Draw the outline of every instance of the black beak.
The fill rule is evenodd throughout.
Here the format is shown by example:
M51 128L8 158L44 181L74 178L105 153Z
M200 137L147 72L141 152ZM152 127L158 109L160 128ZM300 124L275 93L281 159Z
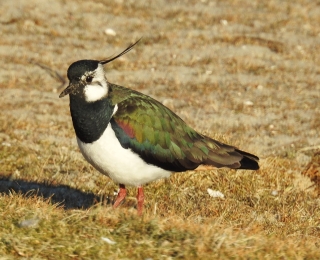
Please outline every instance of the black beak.
M68 86L63 90L59 96L59 98L61 98L65 96L75 92L75 90L77 90L79 86L79 85L78 81L77 83L70 82Z

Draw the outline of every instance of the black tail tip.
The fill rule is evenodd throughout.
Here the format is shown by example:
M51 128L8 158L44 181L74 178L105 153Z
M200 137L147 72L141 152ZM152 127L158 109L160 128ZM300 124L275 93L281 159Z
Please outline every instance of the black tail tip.
M251 158L244 156L242 160L240 162L241 166L238 168L241 169L254 170L258 170L260 167L258 163L259 158L255 156L256 157Z

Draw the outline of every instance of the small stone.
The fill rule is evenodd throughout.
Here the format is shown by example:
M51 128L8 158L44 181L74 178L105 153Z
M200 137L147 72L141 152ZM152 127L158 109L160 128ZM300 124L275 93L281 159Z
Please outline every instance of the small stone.
M207 191L210 196L214 198L220 198L224 199L224 194L219 191L213 190L209 188L208 187Z
M107 243L111 245L117 244L116 243L116 242L109 239L110 238L105 237L101 237L102 240Z
M277 190L273 190L271 193L272 196L278 196L278 191Z
M19 227L26 228L33 228L37 226L39 222L39 219L33 218L34 219L30 219L24 220L19 223Z
M244 105L249 106L253 106L254 103L252 101L248 100L246 101L244 101Z
M107 28L105 31L105 34L112 36L116 36L116 32L112 29L111 28Z
M225 26L228 25L228 21L224 19L223 19L219 21L221 22L220 23Z

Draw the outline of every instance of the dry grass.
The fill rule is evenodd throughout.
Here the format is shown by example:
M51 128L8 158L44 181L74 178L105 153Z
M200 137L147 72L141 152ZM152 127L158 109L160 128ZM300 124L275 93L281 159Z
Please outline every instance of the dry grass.
M320 259L320 201L317 191L308 177L301 174L319 145L319 89L320 83L319 4L313 1L226 1L186 1L182 4L158 1L146 6L145 1L116 1L112 4L104 2L63 1L47 2L34 1L8 1L0 7L0 53L1 59L0 80L0 259L218 259ZM113 210L110 206L117 186L110 180L95 171L81 156L76 145L68 109L68 99L58 99L60 81L37 64L43 64L64 76L69 64L77 59L90 58L104 58L126 47L129 42L142 36L143 40L132 52L107 67L108 80L154 96L179 114L189 124L212 137L238 146L261 157L261 168L258 172L208 169L177 174L168 179L149 184L145 187L146 199L145 215L140 219L136 214L135 188L130 188L127 200L119 209ZM209 197L208 188L222 192L225 199ZM104 34L104 29L111 27L118 33L116 37ZM108 243L102 238L108 238L116 243Z
M172 257L177 258L233 258L237 259L258 258L272 259L281 257L285 258L312 259L319 257L319 199L294 182L299 177L287 173L295 168L289 160L274 159L262 161L262 168L258 173L232 172L225 170L220 171L189 173L176 175L166 182L162 181L148 185L146 189L146 211L143 219L137 216L130 195L135 195L135 190L130 188L128 201L119 209L113 210L110 205L97 204L92 206L82 203L82 209L76 209L78 201L83 201L85 197L93 200L93 195L89 193L79 194L79 188L64 189L61 184L55 185L45 185L38 181L38 189L23 190L23 183L20 187L21 192L3 192L0 198L1 235L0 250L2 255L20 256L36 258L57 259L128 258L145 259L149 257L156 259ZM55 200L65 198L69 208L64 208L41 196L41 189L56 197ZM205 192L208 187L222 191L225 195L226 199L214 199ZM106 237L117 243L112 245L103 241L101 237ZM73 204L68 201L69 195L74 200ZM23 181L18 179L12 181L19 184ZM13 184L6 183L7 187L14 188ZM103 189L103 183L97 186Z

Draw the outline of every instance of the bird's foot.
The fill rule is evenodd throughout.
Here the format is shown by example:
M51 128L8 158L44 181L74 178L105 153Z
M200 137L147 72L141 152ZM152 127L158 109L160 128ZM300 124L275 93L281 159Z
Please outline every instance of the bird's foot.
M141 215L142 215L143 210L144 198L144 193L142 185L141 187L138 187L137 200L137 209L139 217ZM122 202L125 198L127 193L125 186L126 185L120 184L119 186L120 190L119 191L116 199L113 205L113 208L117 208Z
M143 187L141 186L142 187L138 187L137 200L137 209L139 217L141 214L142 216L143 208L144 200L144 196Z
M119 186L120 190L119 191L116 199L113 205L113 208L117 208L125 198L127 193L125 186L126 185L120 184Z

